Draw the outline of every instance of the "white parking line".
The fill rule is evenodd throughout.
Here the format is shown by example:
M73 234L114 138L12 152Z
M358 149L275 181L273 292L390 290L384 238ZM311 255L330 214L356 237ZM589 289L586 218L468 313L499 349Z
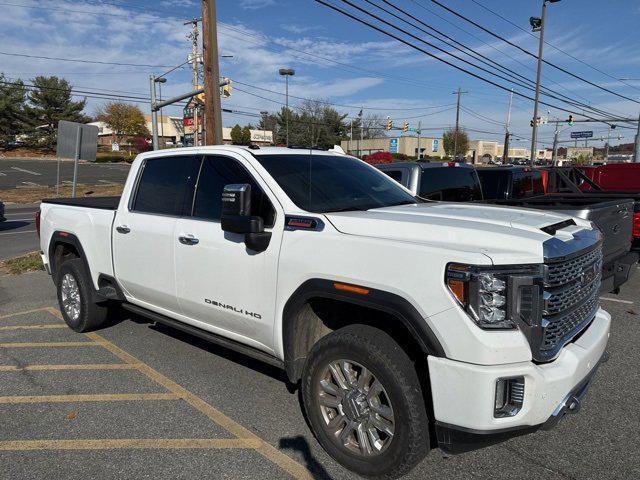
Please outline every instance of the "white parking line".
M617 299L606 297L600 297L601 300L609 301L619 303L632 305L635 302L630 301Z
M41 176L41 173L35 172L17 167L13 166L12 165L11 169L22 172L27 173L38 176Z
M35 220L32 218L19 218L17 219L11 218L6 220L10 221L14 221L12 222L19 221L25 221L32 222Z
M0 172L0 176L8 176L4 173Z
M22 183L29 186L40 186L39 184L32 182L22 181L24 182L20 182Z

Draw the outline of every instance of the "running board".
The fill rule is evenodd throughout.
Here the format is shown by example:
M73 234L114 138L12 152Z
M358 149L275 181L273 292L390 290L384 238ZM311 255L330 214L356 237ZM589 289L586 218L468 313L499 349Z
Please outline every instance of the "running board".
M281 360L265 352L213 333L184 323L163 315L129 303L125 303L121 306L127 310L156 322L205 340L212 343L245 355L279 368L284 369L284 362Z

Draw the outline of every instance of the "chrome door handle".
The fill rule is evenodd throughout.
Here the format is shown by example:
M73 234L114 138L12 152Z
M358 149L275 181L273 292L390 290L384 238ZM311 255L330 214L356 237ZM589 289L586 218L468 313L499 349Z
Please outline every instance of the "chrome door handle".
M181 244L188 245L195 245L199 243L199 239L195 238L193 235L189 234L187 235L183 235L179 236L179 240Z
M125 225L120 225L122 226L117 226L116 229L119 233L124 234L126 234L130 232L131 231L130 228Z

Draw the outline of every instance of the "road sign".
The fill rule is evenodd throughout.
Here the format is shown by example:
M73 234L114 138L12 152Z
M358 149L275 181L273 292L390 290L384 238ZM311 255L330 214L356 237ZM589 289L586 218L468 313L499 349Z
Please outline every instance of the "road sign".
M438 139L434 139L433 142L433 152L437 152L439 147L439 141Z
M592 138L593 136L593 131L580 131L578 132L571 132L570 136L571 136L572 139L585 138Z
M391 138L390 141L389 148L389 152L392 153L398 153L398 138Z

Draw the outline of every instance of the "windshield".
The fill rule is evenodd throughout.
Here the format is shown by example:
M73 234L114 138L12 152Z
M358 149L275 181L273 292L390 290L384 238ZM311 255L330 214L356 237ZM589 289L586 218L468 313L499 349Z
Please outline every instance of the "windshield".
M351 157L335 155L309 155L299 154L277 155L254 155L258 160L297 206L304 210L317 213L356 210L364 210L406 204L417 203L416 199L390 178L361 161Z

